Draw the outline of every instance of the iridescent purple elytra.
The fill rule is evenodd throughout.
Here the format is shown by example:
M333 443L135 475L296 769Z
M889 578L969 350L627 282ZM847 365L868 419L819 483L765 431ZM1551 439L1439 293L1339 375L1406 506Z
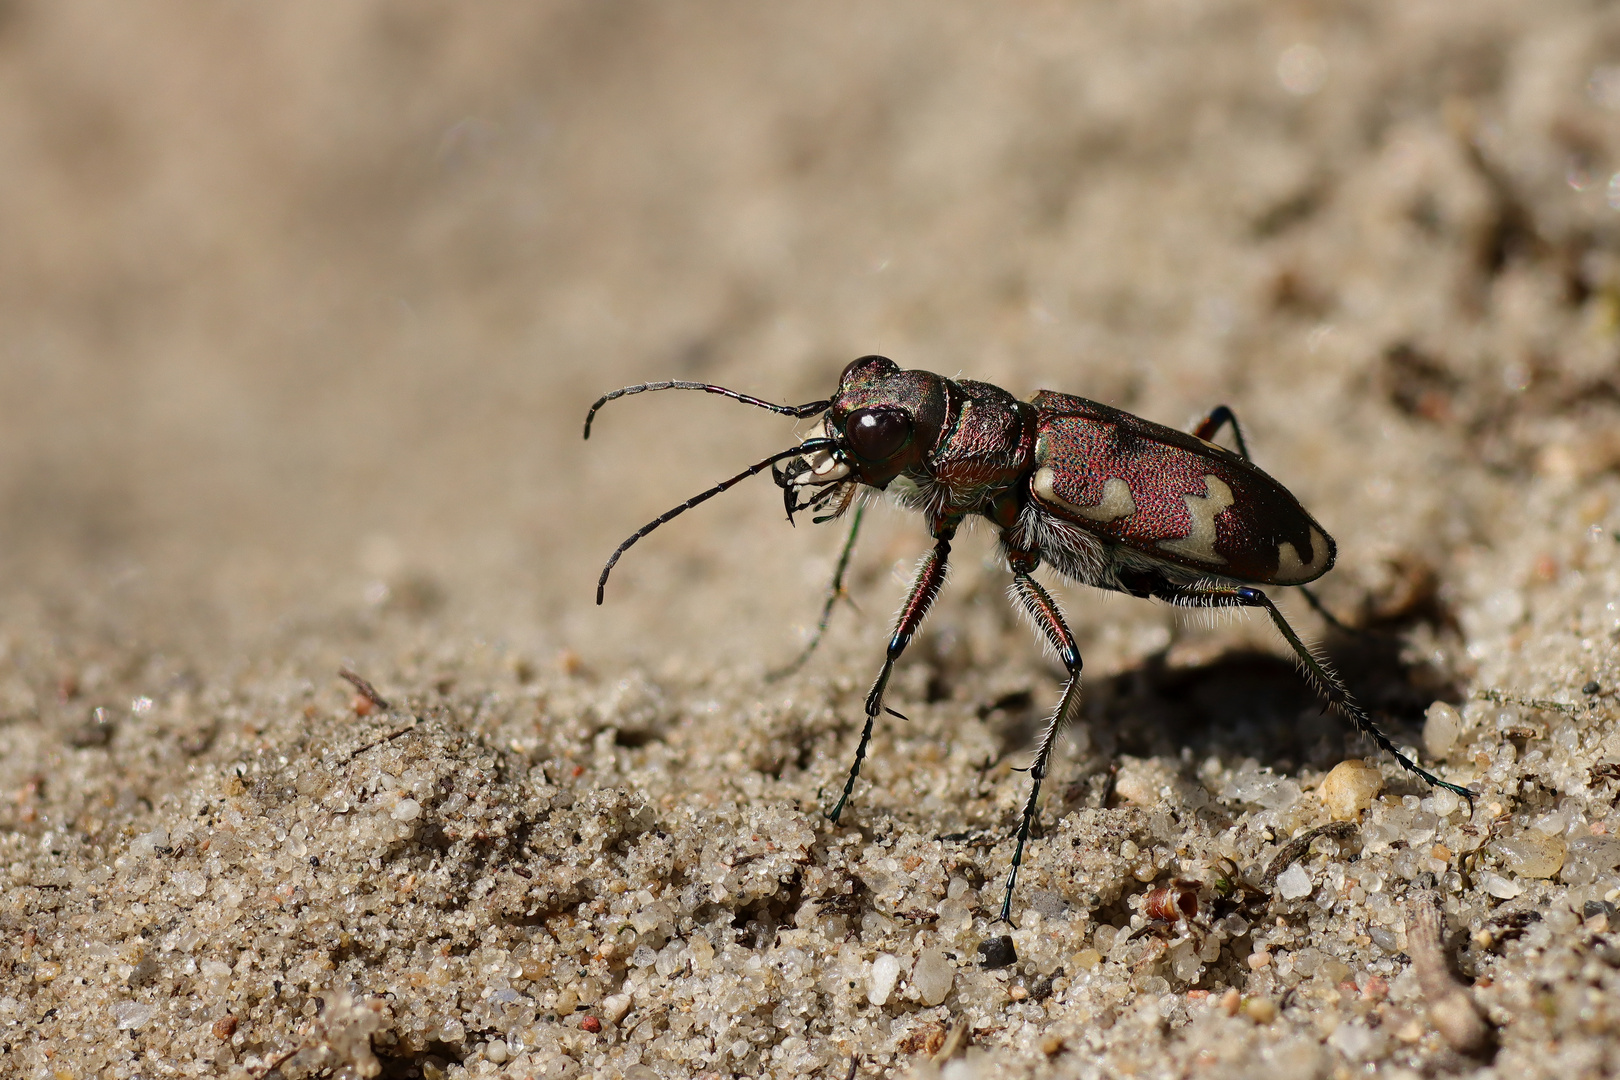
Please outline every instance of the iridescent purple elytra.
M888 358L867 355L846 366L834 397L797 406L777 405L712 384L676 381L639 384L603 396L586 415L585 436L598 409L618 396L665 389L702 390L799 418L825 414L821 434L769 457L665 513L629 537L610 557L598 582L598 604L612 567L628 547L668 520L768 467L781 487L788 516L811 508L822 522L856 509L817 633L789 671L805 661L826 627L862 518L855 496L862 487L890 492L926 520L934 546L924 558L899 614L880 672L866 698L864 728L840 798L828 813L836 823L852 794L872 733L892 671L942 586L955 532L970 515L985 517L998 528L998 549L1012 577L1010 594L1063 661L1069 677L1029 769L1032 785L1018 825L1001 917L1008 920L1014 888L1056 738L1078 713L1081 657L1057 603L1032 575L1044 563L1072 582L1188 607L1248 607L1264 609L1316 689L1356 727L1421 779L1471 799L1473 792L1429 773L1397 749L1332 671L1314 656L1260 586L1301 586L1325 574L1335 562L1334 542L1288 490L1251 462L1234 414L1221 405L1188 434L1083 398L1043 390L1025 403L995 385L901 368ZM1230 423L1238 453L1210 441Z

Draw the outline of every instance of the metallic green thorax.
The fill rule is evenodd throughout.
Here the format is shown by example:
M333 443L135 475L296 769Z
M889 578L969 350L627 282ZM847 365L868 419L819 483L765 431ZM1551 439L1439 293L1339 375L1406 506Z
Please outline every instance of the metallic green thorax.
M847 444L846 424L860 410L893 410L904 415L911 423L911 436L900 451L882 460L866 460L853 447L845 453L854 480L880 489L901 476L927 494L929 516L955 521L979 511L1004 525L1010 524L1022 502L1021 481L1032 465L1035 431L1035 410L999 387L970 380L954 381L924 370L903 370L886 359L871 357L856 361L846 369L826 419L827 436Z

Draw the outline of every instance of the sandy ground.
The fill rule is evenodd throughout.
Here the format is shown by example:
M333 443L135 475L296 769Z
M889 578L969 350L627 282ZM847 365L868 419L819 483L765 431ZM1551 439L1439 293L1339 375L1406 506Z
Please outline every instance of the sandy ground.
M0 25L0 1075L23 1077L880 1076L1598 1076L1620 1072L1620 613L1620 12L1590 3L688 4L8 3ZM1278 599L1413 753L1481 794L1473 808L1426 790L1320 710L1266 627L1058 587L1087 662L1086 718L1060 752L1009 926L995 923L1032 737L1060 676L1009 609L984 529L960 541L952 581L897 677L852 810L835 829L820 812L852 756L861 701L924 530L898 509L874 509L829 639L800 675L765 678L806 640L842 539L837 525L788 527L768 479L737 488L642 542L592 604L601 559L640 523L810 428L710 397L670 393L614 403L585 444L578 423L599 392L648 378L708 378L781 402L823 397L848 359L867 352L1028 393L1052 387L1184 426L1221 401L1236 408L1258 461L1300 496L1340 545L1322 597L1361 633L1334 633L1295 596ZM382 708L337 677L346 666L374 682Z

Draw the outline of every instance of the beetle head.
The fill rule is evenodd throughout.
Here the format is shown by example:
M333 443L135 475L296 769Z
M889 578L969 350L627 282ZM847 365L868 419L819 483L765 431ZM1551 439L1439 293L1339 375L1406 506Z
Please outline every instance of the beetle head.
M904 471L920 466L938 443L945 420L946 400L943 378L930 372L901 370L892 360L879 356L865 356L846 366L825 421L826 435L838 444L833 455L847 468L850 479L880 489Z
M832 512L815 520L838 516L849 504L857 483L882 489L903 472L922 466L940 439L945 423L947 404L944 378L929 372L903 370L886 357L864 356L847 365L824 419L824 436L832 445L789 462L774 471L790 518L800 509L832 507Z

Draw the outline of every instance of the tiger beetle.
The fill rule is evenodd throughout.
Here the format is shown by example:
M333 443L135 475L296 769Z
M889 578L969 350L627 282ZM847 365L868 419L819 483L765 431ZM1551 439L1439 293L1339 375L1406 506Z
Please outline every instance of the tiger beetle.
M978 514L995 524L1001 558L1012 574L1010 596L1054 650L1069 675L1030 766L1031 790L1023 807L1000 918L1009 922L1013 892L1055 742L1078 713L1082 658L1058 604L1033 575L1043 561L1069 581L1189 608L1263 608L1320 696L1411 773L1472 803L1473 792L1432 775L1400 751L1328 666L1309 649L1260 586L1305 586L1334 565L1335 543L1289 491L1252 463L1234 412L1220 405L1188 434L1080 397L1042 390L1025 403L995 385L901 368L886 357L865 355L844 368L835 397L794 406L775 404L716 385L683 381L646 382L609 393L593 404L584 422L586 439L598 409L616 397L667 389L701 390L799 419L825 414L821 434L772 455L664 513L631 535L609 556L597 584L598 605L613 567L627 549L663 523L770 467L790 517L802 510L825 511L816 522L843 516L862 486L895 493L902 506L923 513L935 546L922 560L896 622L881 669L865 700L865 723L841 797L827 814L836 823L851 797L879 713L888 712L883 697L895 665L913 638L945 579L953 538L965 519ZM796 665L815 647L837 597L861 521L858 505L816 635ZM1210 441L1229 425L1237 452Z

